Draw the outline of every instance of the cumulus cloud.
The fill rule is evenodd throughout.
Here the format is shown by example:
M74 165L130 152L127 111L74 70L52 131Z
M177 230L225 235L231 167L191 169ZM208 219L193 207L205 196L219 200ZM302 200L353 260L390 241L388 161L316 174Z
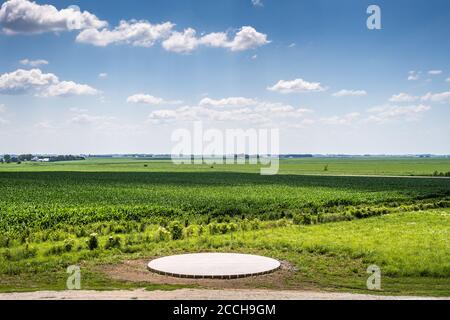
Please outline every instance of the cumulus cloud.
M100 73L98 76L99 79L104 79L108 78L108 74L106 73Z
M429 70L428 73L430 75L438 75L442 74L443 71L441 70Z
M128 97L127 100L128 103L135 103L151 105L169 105L173 104L173 105L182 103L182 101L174 100L175 101L168 100L162 99L164 98L157 97L150 95L140 93L142 94L136 94Z
M85 84L79 84L72 81L61 81L46 88L39 96L46 97L53 97L60 96L64 97L78 95L95 95L99 93L99 91Z
M249 123L257 125L279 125L284 121L288 120L292 124L297 124L302 123L303 126L313 121L308 119L305 116L313 111L305 108L295 108L292 106L279 103L256 101L251 99L230 97L219 100L207 100L203 99L197 106L185 106L175 109L165 109L153 111L149 116L148 121L152 123L165 123L177 121L191 121L204 120L220 122L238 122ZM218 108L226 105L236 107L234 108Z
M13 72L0 75L0 93L5 94L18 94L23 93L33 88L39 88L51 85L59 82L58 77L51 73L44 73L39 69L35 69L27 70L19 69Z
M189 28L181 32L174 31L162 44L166 50L181 53L188 53L203 45L204 46L219 48L225 48L234 51L242 51L256 48L269 43L267 39L267 35L259 32L250 26L243 26L234 36L231 40L228 34L223 32L210 33L197 38L195 29Z
M50 63L47 61L42 59L36 60L35 60L24 59L20 61L20 64L27 66L36 67L43 65L47 65Z
M189 28L181 32L173 32L169 38L163 41L162 45L166 50L179 53L183 53L190 52L197 48L200 43L196 36L196 32L193 28Z
M414 121L419 120L422 114L432 109L427 105L420 104L418 105L401 106L395 105L386 105L369 109L368 112L371 114L367 120L370 122L383 123L395 120Z
M450 92L434 93L429 92L421 98L422 101L439 102L443 103L450 102Z
M168 51L179 53L189 53L201 46L221 48L226 48L232 51L241 51L256 48L269 43L266 35L257 31L253 27L247 26L243 26L231 39L226 32L216 32L198 36L196 30L192 28L188 28L181 32L174 30L175 24L168 22L157 24L153 24L144 20L138 21L132 20L130 21L121 21L119 25L112 30L105 28L100 29L96 28L90 28L82 31L76 38L76 42L91 44L97 46L106 46L112 44L128 44L140 47L152 47L156 42L161 42L164 49Z
M39 69L35 69L27 70L19 69L13 72L0 75L0 94L23 94L32 91L37 91L39 96L45 97L79 95L94 95L98 93L97 90L87 85L76 83L72 81L60 81L58 77L51 73L44 73Z
M199 104L201 106L228 107L232 107L247 106L255 105L258 103L256 100L242 97L227 97L229 98L225 98L217 100L209 98L205 98L200 101Z
M31 1L25 0L10 0L3 3L0 9L0 24L4 32L9 35L18 34L36 34L48 32L58 32L74 30L79 30L91 28L102 28L107 26L107 22L99 20L96 16L86 11L81 11L77 6L71 6L65 9L59 10L54 6L45 4L41 5Z
M2 4L0 11L0 25L6 34L37 34L47 32L58 32L74 30L80 31L76 38L77 42L103 47L113 44L127 44L139 47L150 47L160 41L164 49L174 52L183 53L188 53L201 46L224 48L234 51L242 51L256 48L269 43L267 35L259 32L250 26L243 26L232 37L226 32L214 32L199 36L193 28L188 28L181 32L174 30L175 24L171 22L153 24L145 20L122 20L114 29L108 28L108 22L100 20L94 15L86 11L80 11L79 7L73 6L60 10L51 5L42 5L26 0L9 0Z
M269 43L266 35L257 31L251 26L244 26L230 39L227 33L223 32L208 33L202 36L197 36L196 30L192 28L188 28L181 32L174 30L175 23L167 22L156 25L144 20L138 21L132 20L130 21L121 21L119 25L112 30L105 28L101 29L95 28L91 28L84 30L77 36L76 41L91 44L97 46L106 46L112 44L130 44L134 46L145 47L152 47L156 42L161 41L162 45L165 50L179 53L187 53L192 51L201 46L205 46L222 48L226 48L232 51L239 51L253 49L263 45Z
M267 35L256 31L253 27L249 26L244 26L237 33L234 38L231 42L226 42L223 46L231 49L231 51L239 51L257 48L258 47L270 43L267 39Z
M306 92L321 92L327 90L318 82L309 82L300 78L298 79L288 81L284 80L280 80L279 82L272 86L267 88L267 90L282 93Z
M388 100L391 102L399 103L406 102L413 102L419 99L419 97L410 95L406 93L400 93L396 95L394 95Z
M97 28L91 28L84 30L77 36L76 41L81 43L85 43L103 47L112 44L129 44L140 47L152 47L156 41L161 40L168 37L175 25L169 22L158 24L152 24L147 21L143 20L138 21L134 20L128 21L122 20L117 27L111 30L104 28L100 30Z
M348 90L344 89L334 93L333 96L338 97L356 96L363 96L367 95L367 92L363 90Z

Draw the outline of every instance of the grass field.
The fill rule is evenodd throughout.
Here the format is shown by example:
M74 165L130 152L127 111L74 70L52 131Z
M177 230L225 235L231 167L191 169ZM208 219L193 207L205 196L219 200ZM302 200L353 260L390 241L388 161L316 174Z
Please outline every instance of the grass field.
M371 264L380 265L383 275L383 293L399 294L450 295L450 178L414 178L405 176L428 176L436 172L450 172L450 159L382 158L340 159L320 159L282 160L280 174L275 176L260 176L258 167L246 165L175 166L169 161L123 159L93 159L75 162L6 164L0 165L0 291L47 289L64 289L67 265L82 263L84 269L83 288L129 288L152 285L111 280L95 271L96 265L134 258L148 257L176 252L212 250L252 252L264 254L288 261L298 269L284 284L284 288L301 288L305 285L322 289L365 292L366 268ZM380 175L376 177L350 176L345 175ZM406 177L385 177L381 175L400 176Z

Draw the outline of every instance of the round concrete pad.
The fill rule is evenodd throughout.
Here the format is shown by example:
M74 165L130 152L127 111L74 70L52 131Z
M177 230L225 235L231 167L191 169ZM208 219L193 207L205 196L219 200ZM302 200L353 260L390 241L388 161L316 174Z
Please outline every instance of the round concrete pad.
M280 262L274 259L260 256L252 255L228 253L198 253L194 254L175 255L152 260L148 265L149 270L160 274L177 277L188 278L209 278L226 279L239 278L265 274L277 270L280 266Z

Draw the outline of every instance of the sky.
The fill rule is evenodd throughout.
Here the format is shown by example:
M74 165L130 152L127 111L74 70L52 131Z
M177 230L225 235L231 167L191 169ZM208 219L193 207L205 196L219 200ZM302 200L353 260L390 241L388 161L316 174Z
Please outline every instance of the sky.
M8 0L0 2L0 153L104 154L109 153L170 153L174 145L171 137L174 131L181 128L192 130L194 121L202 121L204 129L279 129L281 153L412 154L420 153L450 154L450 2L446 0L389 1L375 0L177 0L79 1L71 0L49 1ZM381 29L368 29L369 5L378 5L381 13Z

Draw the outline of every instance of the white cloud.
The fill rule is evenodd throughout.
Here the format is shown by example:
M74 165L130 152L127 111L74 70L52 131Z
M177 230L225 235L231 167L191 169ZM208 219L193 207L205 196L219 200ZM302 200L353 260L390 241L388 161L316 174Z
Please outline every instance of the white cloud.
M430 75L438 75L442 74L443 71L441 70L429 70L428 73Z
M129 44L140 47L152 47L156 41L161 40L169 36L174 24L167 22L159 24L152 24L145 20L135 21L137 20L126 21L122 20L117 27L112 30L109 30L105 28L98 30L98 28L92 28L84 30L77 36L76 40L77 42L91 44L97 46L106 46L112 44Z
M302 79L296 79L288 81L284 80L281 80L277 83L271 87L268 87L267 90L282 93L305 92L311 91L312 92L318 92L327 90L318 82L308 82Z
M35 2L24 0L10 0L3 3L0 10L0 24L6 34L36 34L48 32L59 32L73 30L80 30L90 28L102 28L107 26L107 22L99 20L96 16L86 11L81 12L77 6L71 6L65 9L59 10L54 6L45 4L41 6Z
M288 45L288 48L292 48L296 46L296 43L292 43Z
M450 102L450 92L434 93L429 92L421 98L423 101L438 102L444 103L449 102Z
M99 79L104 79L108 78L108 74L106 73L100 73L98 76Z
M7 94L14 94L23 93L31 89L44 87L53 84L58 83L58 77L53 74L49 73L45 74L39 69L35 69L27 70L19 69L13 72L0 75L0 93Z
M394 95L388 100L391 102L399 103L404 102L413 102L419 99L419 97L410 95L406 93L398 93L400 94Z
M77 95L95 95L99 93L99 91L85 84L79 84L72 81L61 81L46 88L39 96L46 97L52 97L61 96L63 97Z
M320 119L321 122L328 125L349 125L360 119L361 115L361 114L357 112L352 112L354 113L349 113L342 116L334 116Z
M6 112L6 106L4 104L0 104L0 113L2 113Z
M182 32L174 31L162 44L166 50L181 53L187 53L192 51L202 45L205 46L220 48L226 48L232 51L242 51L256 48L269 43L266 35L257 31L252 26L243 26L235 35L233 39L229 39L228 34L223 32L210 33L199 37L196 36L196 31L191 28L186 29Z
M202 99L199 103L200 106L204 106L225 107L236 107L249 106L254 105L258 103L256 100L242 97L231 97L227 98L216 100L210 98L206 98Z
M355 96L363 96L367 95L367 92L363 90L348 90L344 89L334 93L333 96L338 97Z
M136 103L152 105L162 105L181 104L182 102L183 101L174 100L176 101L165 100L165 99L146 94L137 94L130 96L127 98L127 102L130 103Z
M47 65L50 63L47 61L42 59L36 60L34 60L24 59L20 61L20 65L21 64L26 66L37 67L41 65Z
M38 96L45 97L61 96L80 95L94 95L99 93L99 91L85 84L79 84L72 81L60 81L57 76L51 73L44 73L39 69L35 69L27 70L19 69L13 72L0 75L0 94L23 94L33 90L38 92Z
M420 79L420 75L421 73L420 71L416 72L418 71L409 71L408 76L408 80L411 81L415 81Z
M416 121L420 119L421 114L431 110L431 106L421 104L419 105L402 106L392 105L386 105L369 109L368 112L372 115L366 120L370 122L383 123L395 120Z
M450 82L450 77L446 79L446 82Z
M264 5L262 1L263 0L251 0L251 1L253 5L253 6L258 7L263 7Z
M169 38L162 42L162 46L168 51L180 53L184 53L193 51L199 45L199 41L196 37L196 32L193 28L189 28L181 32L173 32Z
M267 40L267 35L257 32L253 27L249 26L244 26L237 33L232 41L224 44L224 46L230 48L231 51L239 51L257 48L258 47L269 43L270 41Z
M190 121L205 120L219 122L231 122L235 123L240 122L244 124L267 125L267 126L301 124L306 126L314 121L304 117L313 112L312 110L304 108L295 108L291 106L280 103L262 102L251 99L230 97L219 100L214 100L207 98L209 100L202 99L198 106L185 106L175 109L165 109L153 111L149 116L148 121L151 123L164 123L180 121ZM216 108L223 106L232 106L236 108Z
M258 57L258 55L256 54L252 56L251 57L252 60L256 60Z

